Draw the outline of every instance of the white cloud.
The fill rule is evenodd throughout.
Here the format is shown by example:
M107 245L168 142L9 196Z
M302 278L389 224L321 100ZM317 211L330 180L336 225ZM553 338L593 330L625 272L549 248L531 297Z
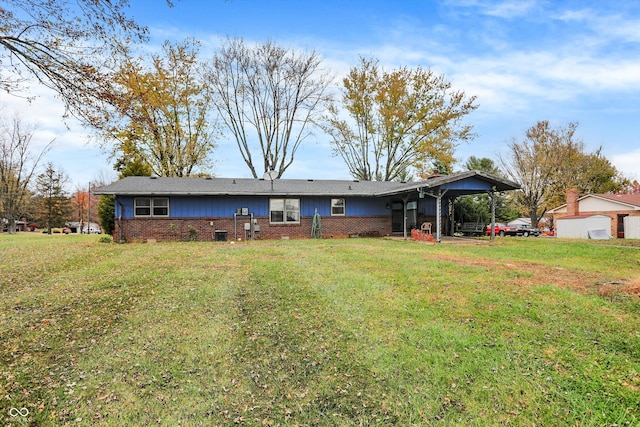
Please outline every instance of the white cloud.
M620 172L625 176L631 179L640 180L640 168L637 166L640 165L640 149L636 149L636 150L623 153L619 153L607 156L608 158L616 168Z
M492 2L481 4L481 11L487 15L492 16L509 19L525 16L531 12L536 6L536 0L514 0L512 1L506 1L495 3Z
M40 153L50 141L54 141L41 161L41 167L50 162L57 168L70 177L69 190L77 185L83 185L90 181L103 169L111 169L105 155L89 139L89 134L83 126L73 118L63 119L65 111L64 104L59 99L55 98L49 90L35 83L31 88L31 93L36 97L31 101L13 96L3 98L4 115L16 115L24 122L34 127L32 142L33 153Z
M501 1L479 0L450 0L445 2L445 5L462 8L473 9L478 12L485 15L507 19L515 18L528 15L531 11L537 7L537 0L507 0Z
M579 23L597 34L597 38L602 43L611 43L615 41L619 42L640 43L640 21L636 18L629 18L627 15L616 10L617 13L605 13L601 10L596 11L591 9L581 9L579 10L566 10L560 11L558 15L552 18L569 23Z
M562 10L556 17L556 19L567 22L580 22L589 21L593 19L594 15L593 11L586 9L582 9L580 10Z

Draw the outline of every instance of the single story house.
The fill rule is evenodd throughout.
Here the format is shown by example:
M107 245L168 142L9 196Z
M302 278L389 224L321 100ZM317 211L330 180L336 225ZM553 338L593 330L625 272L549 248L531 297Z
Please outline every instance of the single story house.
M15 230L16 232L27 231L33 231L32 224L28 224L24 219L22 220L16 220L15 223ZM2 225L2 232L7 232L8 230L9 224L9 220L5 218L2 218L0 222Z
M578 227L588 227L592 229L595 225L591 222L582 220L583 218L591 216L607 216L608 220L600 219L598 227L602 227L605 222L607 223L607 234L612 237L623 238L638 238L640 232L637 228L639 223L633 218L640 217L640 194L588 194L580 197L577 189L568 189L567 194L567 203L549 211L554 216L554 224L557 236L562 238L563 230L574 230ZM578 234L588 237L587 228ZM572 221L580 223L572 225ZM576 235L577 231L571 233Z
M452 234L450 208L455 198L462 195L508 191L520 188L516 183L479 171L469 171L445 176L436 176L420 182L394 182L343 180L210 178L128 177L96 190L94 194L115 196L115 221L114 240L119 242L152 240L163 241L213 240L267 238L290 238L405 235L413 229L419 229L424 222L432 222L434 238L439 241L444 232Z

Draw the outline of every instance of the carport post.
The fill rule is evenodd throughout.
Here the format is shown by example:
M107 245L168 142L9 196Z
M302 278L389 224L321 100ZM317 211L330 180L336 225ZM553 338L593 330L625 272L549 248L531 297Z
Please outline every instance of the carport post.
M446 194L448 190L444 190L438 189L437 195L432 192L424 192L424 194L427 194L432 197L436 198L436 232L435 237L437 242L440 243L442 235L442 220L441 215L442 197Z
M436 241L440 243L441 241L441 198L442 196L440 190L436 199Z
M454 207L455 197L453 198L449 198L448 200L450 219L450 231L448 235L453 236L455 231L455 214Z
M492 191L488 192L491 200L491 225L490 240L494 240L495 238L495 212L496 204L495 195L494 190L495 192L495 187L496 186L492 187Z
M448 190L443 191L439 188L436 198L436 240L439 244L441 242L442 232L442 215L441 211L442 205L442 198Z

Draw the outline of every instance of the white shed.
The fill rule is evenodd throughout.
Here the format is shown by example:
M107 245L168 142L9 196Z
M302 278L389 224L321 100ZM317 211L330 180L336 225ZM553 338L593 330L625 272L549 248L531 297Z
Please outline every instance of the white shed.
M604 215L597 215L584 215L560 217L556 219L556 237L561 238L605 239L611 239L611 217Z
M631 239L640 239L640 216L625 216L624 219L624 237Z

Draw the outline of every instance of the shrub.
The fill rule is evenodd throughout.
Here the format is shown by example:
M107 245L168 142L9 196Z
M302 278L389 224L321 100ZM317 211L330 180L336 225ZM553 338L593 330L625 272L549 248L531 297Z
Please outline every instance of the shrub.
M105 196L101 196L99 201L98 208L98 215L100 219L100 225L102 229L105 234L113 234L115 227L115 197L110 195Z
M105 235L106 236L101 236L98 240L98 242L103 243L112 243L112 241L113 241L111 236Z

